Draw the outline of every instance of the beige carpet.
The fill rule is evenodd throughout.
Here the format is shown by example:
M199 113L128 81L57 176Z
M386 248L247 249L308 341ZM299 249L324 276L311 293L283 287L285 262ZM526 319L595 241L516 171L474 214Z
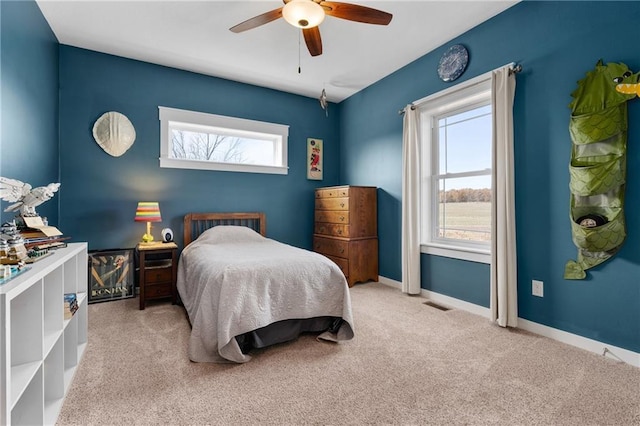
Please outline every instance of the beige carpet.
M339 344L322 343L307 335L296 341L259 351L250 362L242 365L192 364L186 354L189 326L183 308L165 303L152 304L140 312L136 298L89 306L89 343L58 420L58 425L83 424L131 425L136 424L294 425L303 424L331 425L394 424L473 425L640 425L640 369L529 333L502 329L475 315L458 310L442 311L423 304L424 299L403 295L398 290L373 282L352 287L356 339Z

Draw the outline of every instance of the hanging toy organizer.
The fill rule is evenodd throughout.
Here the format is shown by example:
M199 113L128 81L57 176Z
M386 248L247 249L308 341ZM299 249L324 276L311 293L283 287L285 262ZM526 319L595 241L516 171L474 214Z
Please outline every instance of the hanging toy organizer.
M578 87L572 94L573 100L570 105L572 111L569 127L572 144L572 153L569 167L570 177L570 212L572 239L578 249L577 260L566 262L564 279L583 279L587 276L585 271L602 263L614 256L621 247L626 237L624 214L624 200L626 176L627 110L626 101L635 96L615 90L618 86L636 84L639 74L633 75L624 64L609 63L605 65L599 60L595 69L587 73L586 77L578 82Z

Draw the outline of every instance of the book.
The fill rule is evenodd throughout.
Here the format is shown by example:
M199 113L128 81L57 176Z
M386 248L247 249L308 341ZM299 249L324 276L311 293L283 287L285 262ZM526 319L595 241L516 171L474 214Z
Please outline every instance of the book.
M62 248L67 246L66 240L70 239L70 237L65 237L61 231L54 227L46 225L40 217L36 216L37 217L23 217L24 227L20 229L20 235L24 241L25 248L38 250Z
M71 319L75 313L77 309L73 309L75 310L66 310L64 313L64 319L67 320Z
M64 319L66 320L72 318L72 317L75 313L77 311L78 307L77 303L75 303L69 306L65 306L64 313Z
M23 217L22 218L26 227L31 228L28 232L39 232L49 237L62 235L62 232L55 227L51 226L45 225L41 217L37 216L33 217Z
M56 248L66 246L66 240L70 239L70 237L55 237L33 238L23 238L25 242L24 244L27 249L34 248L39 249L52 248Z
M77 297L75 293L68 293L64 295L64 320L70 319L74 315L78 308Z

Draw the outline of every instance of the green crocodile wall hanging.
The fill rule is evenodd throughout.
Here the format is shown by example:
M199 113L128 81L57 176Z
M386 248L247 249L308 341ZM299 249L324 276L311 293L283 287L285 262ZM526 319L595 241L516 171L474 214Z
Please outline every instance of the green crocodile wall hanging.
M577 259L566 262L564 279L585 279L587 270L606 261L615 255L624 242L626 235L624 216L624 198L626 179L627 102L640 92L638 81L640 73L633 74L624 63L604 63L600 59L593 70L588 72L585 78L579 81L577 89L571 94L573 99L569 106L571 110L569 129L572 142L572 151L570 165L570 212L572 239L578 250Z

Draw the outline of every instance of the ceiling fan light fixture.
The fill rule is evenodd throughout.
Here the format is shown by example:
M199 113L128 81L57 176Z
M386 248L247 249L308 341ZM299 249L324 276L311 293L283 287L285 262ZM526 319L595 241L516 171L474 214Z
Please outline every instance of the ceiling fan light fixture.
M324 9L319 4L312 0L290 0L282 9L282 15L287 22L296 27L304 29L316 27L321 24L324 19L325 15Z

